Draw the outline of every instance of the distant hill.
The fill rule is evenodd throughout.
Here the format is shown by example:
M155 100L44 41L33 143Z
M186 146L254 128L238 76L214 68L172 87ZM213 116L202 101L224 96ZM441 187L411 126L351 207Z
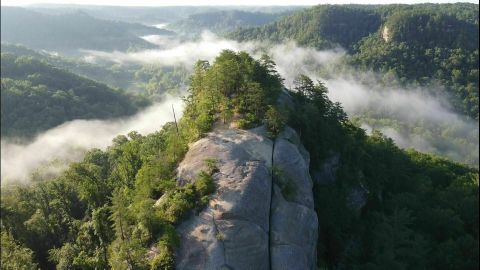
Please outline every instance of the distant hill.
M340 5L322 5L301 11L264 26L243 29L232 32L228 36L240 41L253 40L270 40L276 42L295 40L301 45L324 49L334 48L340 46L346 49L348 53L346 62L360 68L387 74L392 74L404 84L411 83L425 85L435 81L441 83L452 97L452 102L457 109L465 114L478 119L479 55L478 51L479 35L478 12L480 7L476 4L459 3L453 4L387 5Z
M414 82L424 85L434 81L440 82L451 96L451 102L457 110L473 118L478 119L479 110L478 103L479 91L479 40L478 5L467 4L431 6L427 5L409 9L401 8L387 16L379 29L362 40L355 45L350 62L358 67L374 70L383 73L395 74L403 83ZM465 8L458 10L458 5Z
M258 26L266 24L276 20L280 17L292 12L273 13L250 12L237 10L225 10L223 11L214 11L195 14L190 15L188 18L178 21L168 25L168 28L179 32L185 35L192 36L200 34L203 30L208 30L218 34L223 34L240 28Z
M18 269L18 265L31 269L273 269L423 269L429 270L479 269L478 247L478 170L434 156L400 149L388 138L377 132L370 136L350 122L340 105L328 100L326 87L305 76L295 85L294 92L285 89L272 61L266 56L257 61L246 53L224 50L213 62L197 61L182 115L177 124L167 123L158 131L145 136L133 131L126 135L117 136L105 150L90 149L81 161L72 163L57 177L35 178L27 185L2 186L1 258L4 269Z
M439 31L447 30L456 35L456 30L461 29L470 34L474 34L476 24L478 28L478 5L472 4L458 4L434 5L430 4L414 5L320 5L300 11L263 26L237 30L228 36L239 40L268 39L274 41L280 41L286 39L291 39L296 41L301 45L313 46L319 49L331 48L339 45L347 49L351 49L353 45L365 37L376 32L385 24L391 25L402 22L407 24L411 22L410 27L419 27L428 25L431 36L419 36L420 32L408 32L416 38L425 39L430 37ZM414 16L409 16L411 12L424 14L423 18L416 22ZM451 25L449 29L439 27L441 23L444 26ZM474 37L468 44L476 43ZM434 41L438 41L441 36L440 34ZM397 37L401 31L396 31ZM436 17L430 21L429 17ZM461 26L456 22L461 22ZM408 30L403 27L403 31Z
M141 7L137 6L133 7L117 6L72 5L64 4L39 4L30 6L29 9L48 14L60 14L69 13L80 10L94 17L107 20L121 21L153 25L161 23L170 23L185 19L194 14L223 11L229 11L236 10L248 12L259 12L273 14L302 9L306 7L302 6L173 6L151 7Z
M380 26L381 22L380 16L374 13L371 9L362 7L350 6L339 6L321 5L297 12L293 15L282 18L277 21L267 25L255 28L241 29L228 35L239 40L249 40L253 39L279 41L290 39L297 41L301 45L313 46L320 49L331 48L339 45L345 48L349 48L353 44L357 42L363 37L375 31Z
M5 43L1 43L1 49L2 53L8 53L25 56L30 56L36 59L41 60L53 66L88 78L108 85L114 88L121 88L128 91L134 89L134 76L135 70L141 68L139 67L121 66L103 63L90 63L77 58L72 58L54 55L49 54L45 52L37 51L30 49L24 46Z
M104 83L113 88L121 88L125 90L129 93L139 94L153 100L161 100L165 93L175 94L182 90L191 73L184 67L165 66L160 66L153 64L127 64L120 65L116 63L106 62L99 62L91 63L77 58L52 55L45 52L37 51L28 48L24 46L5 43L1 43L1 52L26 56L30 56L56 67L79 75L101 83Z
M122 51L145 48L152 48L155 46L139 37L145 35L168 35L173 33L166 30L160 29L139 24L135 24L116 21L108 21L95 18L83 12L75 12L67 14L57 15L52 15L44 14L22 8L12 7L2 7L1 12L1 38L2 42L19 43L35 49L40 49L65 53L74 53L81 49L102 50L109 51L118 50Z
M115 90L105 85L57 68L30 56L20 56L12 54L2 53L1 58L1 119L2 127L1 136L10 136L28 137L68 121L76 119L105 119L134 114L138 108L148 104L145 100L126 95L119 90Z

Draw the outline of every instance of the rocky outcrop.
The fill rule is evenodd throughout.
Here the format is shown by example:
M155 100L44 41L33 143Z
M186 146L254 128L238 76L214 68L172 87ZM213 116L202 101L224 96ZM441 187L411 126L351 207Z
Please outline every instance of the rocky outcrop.
M320 187L324 187L333 185L337 180L337 170L341 167L340 157L340 153L335 153L328 158L324 160L320 168L313 173L313 177L314 183ZM347 185L348 187L346 201L346 206L355 212L359 215L361 211L366 204L368 199L369 190L365 187L362 181L364 177L362 172L360 170L358 173L357 180L353 184Z
M210 133L205 137L191 145L189 150L178 169L178 180L180 185L193 181L198 173L204 169L206 159L216 159L217 172L213 175L216 185L216 189L207 207L197 215L192 216L177 228L181 238L181 243L176 256L177 269L314 269L315 265L318 225L317 216L313 209L312 181L308 172L309 164L309 156L294 130L287 128L274 142L266 137L265 129L261 127L249 131L234 129L220 130ZM272 178L272 167L278 167L293 184L295 191L288 199L283 195L280 187Z
M384 26L382 32L382 37L384 40L384 41L388 43L391 39L391 35L388 27L386 26Z
M313 176L315 183L321 186L329 185L335 183L336 179L336 173L338 169L340 166L340 154L336 153L325 160L324 161L321 166L319 170L318 170L313 173Z

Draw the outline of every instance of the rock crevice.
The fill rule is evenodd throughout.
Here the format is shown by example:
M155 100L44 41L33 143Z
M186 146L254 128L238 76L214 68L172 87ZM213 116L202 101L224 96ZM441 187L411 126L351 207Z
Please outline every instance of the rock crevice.
M304 149L295 131L289 128L282 132L274 142L268 138L263 126L249 131L234 129L212 132L192 145L178 169L178 183L184 184L195 180L195 176L205 168L204 160L209 159L216 159L218 172L213 175L216 185L216 189L207 207L197 215L191 217L177 228L181 238L181 242L176 258L177 269L314 269L318 223L316 214L313 209L312 181L308 172L309 162L308 152ZM280 188L272 179L272 166L278 166L295 186L295 193L291 198L285 199Z

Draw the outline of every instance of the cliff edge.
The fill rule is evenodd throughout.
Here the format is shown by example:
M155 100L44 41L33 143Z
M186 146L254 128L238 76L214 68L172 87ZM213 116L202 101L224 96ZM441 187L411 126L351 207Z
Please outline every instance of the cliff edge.
M249 130L230 129L213 131L191 145L188 152L178 168L178 181L180 185L193 181L200 171L205 170L205 160L215 160L217 170L213 175L216 185L216 189L207 207L198 214L193 215L177 228L182 241L177 253L176 264L177 269L314 269L315 265L318 224L317 216L313 208L312 180L309 174L309 154L301 144L298 136L294 130L288 127L273 141L267 137L265 127Z

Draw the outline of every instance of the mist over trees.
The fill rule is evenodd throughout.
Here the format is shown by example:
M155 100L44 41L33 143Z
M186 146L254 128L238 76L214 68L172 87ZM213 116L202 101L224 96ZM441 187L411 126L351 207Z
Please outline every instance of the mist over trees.
M225 34L239 28L244 28L257 26L266 24L276 20L281 17L293 12L289 11L280 13L273 13L251 12L236 10L227 10L225 11L216 11L193 14L188 17L188 18L168 24L167 28L175 31L187 36L195 37L200 35L204 31L210 31L217 34Z
M2 189L2 257L2 261L14 267L17 258L29 265L38 265L43 268L77 269L103 268L174 269L174 249L179 243L174 227L192 211L198 211L209 200L208 196L215 188L211 176L215 169L215 161L208 161L207 170L199 174L197 182L182 187L175 184L174 169L188 149L188 143L195 141L216 126L235 122L239 127L246 128L265 123L274 137L288 123L301 134L301 140L311 155L311 170L312 174L331 153L341 153L341 164L336 185L319 185L315 186L316 210L323 229L319 239L318 262L320 266L336 267L342 265L364 269L394 267L406 268L421 265L428 269L448 269L451 263L467 270L478 265L478 221L475 217L478 207L478 170L429 155L398 149L391 140L378 133L369 136L349 121L340 104L331 102L327 96L328 89L320 82L314 82L306 76L299 76L295 83L295 91L290 93L294 107L278 105L276 101L282 90L282 81L275 69L275 63L266 56L257 61L244 52L223 51L212 63L201 61L196 63L189 90L184 116L178 123L178 132L175 123L168 123L160 131L144 136L136 132L115 138L108 150L91 149L81 162L72 163L67 170L55 179L23 187ZM361 213L346 207L350 188L360 184L366 191L366 206ZM247 100L261 102L254 106Z
M144 99L127 95L121 91L110 88L105 85L54 67L32 57L1 53L1 81L2 89L1 93L2 109L2 136L11 136L28 137L73 119L104 119L130 115L136 112L138 108L146 106L149 102Z
M217 201L219 162L215 159L205 159L193 181L183 184L178 178L179 166L193 143L218 130L263 128L265 132L261 139L272 142L272 165L264 181L274 181L273 153L276 139L288 127L298 134L295 144L301 145L313 191L313 208L319 223L316 258L318 269L479 269L479 192L478 149L478 123L479 66L478 51L478 4L451 4L389 5L321 5L310 8L288 7L173 7L155 8L105 7L50 5L25 9L2 7L1 106L2 148L5 140L21 140L25 145L44 131L58 131L50 140L64 139L68 149L79 147L72 137L106 142L84 152L79 159L64 159L65 168L40 176L37 170L24 181L1 182L1 255L2 269L175 269L177 252L181 244L179 225ZM392 136L397 134L428 137L440 154L456 158L463 163L413 149L401 149ZM363 99L355 109L347 110L346 105L336 101L353 80L360 89L352 98ZM65 137L58 126L79 119L108 120L94 125L79 125ZM204 28L242 42L214 37L207 42L197 38ZM171 31L148 26L159 23L171 23L171 29L188 34L181 37ZM87 137L75 132L79 127L105 129ZM144 35L170 36L156 45ZM2 155L2 169L30 170L38 160L20 168L5 168ZM287 184L280 187L286 200L293 188ZM137 113L152 103L162 107ZM446 108L436 99L436 94L452 107ZM42 156L37 144L30 155ZM43 150L53 157L53 149ZM285 40L297 41L287 46ZM167 100L168 93L177 96Z
M79 55L78 50L83 49L112 50L118 50L123 51L153 48L153 45L139 37L150 34L167 35L172 35L169 31L139 24L135 24L116 21L110 21L98 19L90 16L84 12L78 11L67 14L51 15L43 14L27 9L15 7L2 7L1 14L1 36L2 42L19 43L35 49Z
M478 4L447 4L439 5L425 4L420 5L354 6L338 6L320 5L283 18L278 21L261 27L244 29L233 32L228 36L240 40L265 40L280 41L288 38L297 41L300 45L311 46L320 49L332 48L340 46L348 50L350 56L347 62L361 69L376 71L393 76L385 78L387 84L392 77L397 77L403 85L414 82L424 86L437 81L445 86L446 93L452 95L452 102L458 111L478 120L478 72L479 68L478 47L479 36L478 15Z

